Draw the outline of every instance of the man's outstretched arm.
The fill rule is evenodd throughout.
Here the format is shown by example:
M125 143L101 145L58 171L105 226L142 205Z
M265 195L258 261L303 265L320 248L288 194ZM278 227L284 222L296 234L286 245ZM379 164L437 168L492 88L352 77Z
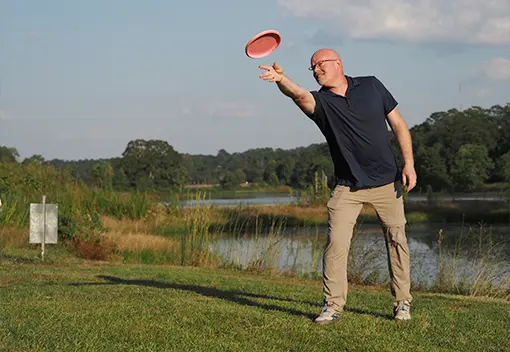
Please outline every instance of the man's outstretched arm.
M275 62L272 66L262 65L258 67L267 71L262 73L259 77L270 82L275 82L283 94L291 98L296 104L305 114L310 115L314 113L316 103L312 94L307 90L293 82L291 79L285 76L282 68Z

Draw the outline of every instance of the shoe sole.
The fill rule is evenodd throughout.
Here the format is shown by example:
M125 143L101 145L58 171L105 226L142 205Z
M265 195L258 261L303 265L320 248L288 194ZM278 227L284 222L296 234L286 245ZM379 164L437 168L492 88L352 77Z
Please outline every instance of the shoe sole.
M332 324L341 320L340 318L335 318L337 319L322 321L318 321L320 322L315 321L314 323L318 325L322 325L323 326Z
M407 318L403 319L394 319L394 321L398 322L402 322L409 321L412 319L410 318Z

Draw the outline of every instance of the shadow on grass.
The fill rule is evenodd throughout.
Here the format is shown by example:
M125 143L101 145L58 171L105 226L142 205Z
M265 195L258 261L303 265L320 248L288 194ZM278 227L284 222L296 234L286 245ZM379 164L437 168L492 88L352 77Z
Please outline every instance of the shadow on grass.
M109 282L103 283L99 282L95 283L73 283L72 286L105 285L133 285L159 288L164 289L169 289L182 290L196 293L204 296L217 298L243 305L262 308L268 310L275 310L299 316L304 316L310 319L314 319L316 315L289 308L285 308L277 305L265 304L248 299L247 297L267 299L278 300L288 302L292 302L310 305L314 305L314 303L270 296L261 294L257 294L241 291L222 290L212 287L173 283L168 283L151 280L130 280L109 276L101 275L97 277Z
M36 257L26 257L13 255L2 253L0 253L0 260L4 260L10 262L14 264L33 264L41 262L41 259Z
M298 316L303 316L311 320L315 319L318 312L314 314L301 311L295 309L282 307L277 305L260 303L248 298L257 298L283 301L303 304L313 306L317 305L317 303L310 302L277 297L262 294L258 294L241 291L231 290L222 290L212 287L173 283L168 283L151 280L129 280L116 277L100 275L98 278L108 281L106 282L80 283L72 283L73 286L106 285L133 285L169 289L182 290L196 293L204 296L217 298L247 306L256 307L271 311L278 311L291 314ZM369 315L378 318L392 319L391 315L387 315L356 308L349 308L345 311L358 314Z

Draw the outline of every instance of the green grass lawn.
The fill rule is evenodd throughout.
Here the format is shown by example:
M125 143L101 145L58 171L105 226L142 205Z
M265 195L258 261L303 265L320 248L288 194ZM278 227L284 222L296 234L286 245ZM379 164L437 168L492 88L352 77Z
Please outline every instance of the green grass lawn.
M510 302L434 294L414 293L413 321L398 324L391 320L391 295L381 288L351 286L347 310L342 321L325 327L316 325L312 321L319 311L322 297L321 282L221 270L163 266L106 264L78 261L74 263L44 264L3 262L0 268L0 351L249 351L510 351Z

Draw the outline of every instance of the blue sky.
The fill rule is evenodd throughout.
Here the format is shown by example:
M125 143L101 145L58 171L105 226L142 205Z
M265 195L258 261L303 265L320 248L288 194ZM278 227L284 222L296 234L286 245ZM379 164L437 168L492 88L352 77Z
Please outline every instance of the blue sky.
M506 0L481 1L477 0L368 0L361 1L333 0L265 0L245 2L230 0L207 1L119 0L60 1L52 0L0 0L0 144L17 148L23 158L39 153L48 159L58 158L71 160L119 157L129 141L135 139L164 139L181 153L215 154L222 148L232 153L254 148L268 147L288 149L325 141L317 127L280 93L275 85L258 79L258 65L279 62L291 79L311 90L318 88L308 68L311 53L322 47L332 47L340 52L348 75L376 75L399 101L399 107L410 126L421 123L433 112L476 105L484 107L510 102L510 2ZM253 35L265 29L277 29L283 36L282 44L270 57L254 60L244 56L244 45Z

